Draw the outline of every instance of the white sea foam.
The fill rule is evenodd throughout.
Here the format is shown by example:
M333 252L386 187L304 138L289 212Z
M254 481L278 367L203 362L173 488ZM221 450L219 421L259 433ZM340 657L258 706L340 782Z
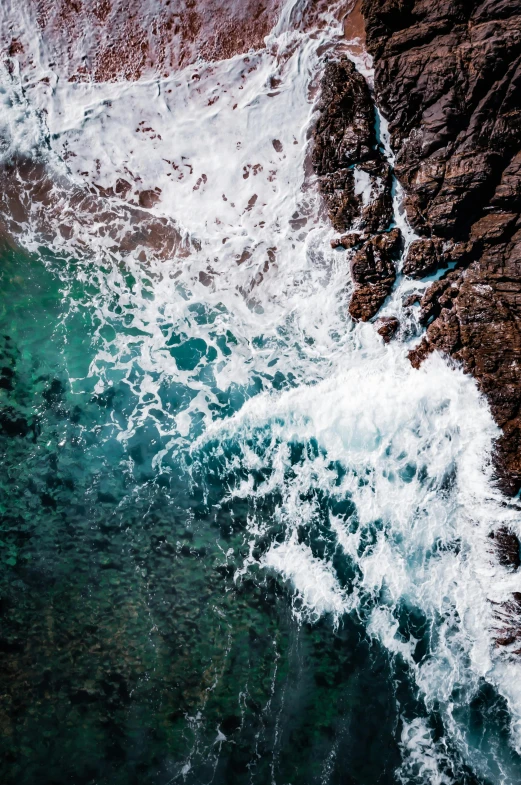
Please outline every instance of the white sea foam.
M429 783L429 785L451 785L453 778L446 772L450 770L450 758L442 743L435 744L432 732L423 718L417 718L409 722L404 722L401 738L401 748L404 761L397 774L398 781L406 785L413 783Z
M313 619L321 616L325 613L330 613L337 619L350 608L335 574L328 564L314 556L309 546L297 542L294 532L284 543L272 546L260 562L266 567L275 570L294 585L299 601L297 615Z
M262 562L292 580L307 609L314 599L311 617L317 612L330 612L336 617L347 609L363 609L366 598L378 599L367 620L369 632L379 638L390 652L401 655L409 665L429 707L441 706L453 738L463 751L468 745L454 717L484 679L497 685L510 703L514 721L513 735L519 745L519 695L514 673L517 666L493 655L490 632L494 625L492 601L505 601L514 587L515 578L492 562L488 533L503 523L519 530L517 512L503 504L499 494L491 490L488 454L497 429L472 380L434 355L418 372L411 368L401 346L383 347L367 340L366 351L356 349L346 357L349 368L318 384L274 395L263 394L251 399L233 419L212 425L203 439L222 441L232 438L250 446L268 424L271 444L263 447L264 465L272 469L268 479L254 490L252 482L235 489L236 496L265 496L276 488L283 496L276 517L286 525L286 542L272 547ZM340 548L357 564L358 574L347 590L340 591L331 562L318 567L308 547L297 544L298 528L313 526L317 516L309 495L318 490L334 498L351 498L356 508L357 527L353 527L353 517L329 519ZM421 610L433 626L430 656L417 664L413 656L417 640L406 641L399 635L396 611L402 603ZM288 443L315 443L321 448L293 468ZM250 448L241 453L243 468L258 468L258 454ZM360 553L361 540L370 532L376 532L375 542ZM348 470L339 485L336 463Z
M329 248L330 229L321 223L317 195L305 173L314 107L308 90L319 81L322 49L339 35L339 27L315 33L282 32L269 37L267 49L214 64L199 63L166 79L99 84L36 81L22 88L16 77L5 77L11 95L19 95L32 138L51 141L47 165L78 188L114 187L119 177L133 184L125 202L116 198L106 200L115 209L138 199L138 192L160 189L159 200L148 212L174 222L190 247L189 256L159 263L143 244L125 256L125 264L137 283L130 288L114 254L115 241L85 217L73 223L73 237L66 242L57 231L52 241L57 250L89 248L111 272L93 273L91 258L83 275L95 278L101 294L96 300L101 324L122 322L113 310L116 300L140 335L140 370L157 374L156 388L173 374L200 394L187 405L190 410L208 412L215 393L197 378L201 369L180 373L166 345L174 333L202 339L219 355L211 371L217 390L250 383L253 375L284 373L320 378L344 343L348 287L344 259ZM115 370L130 375L135 352L127 351L129 337L117 329L118 337L106 343L90 372L99 376L98 391L108 384ZM34 251L41 242L37 226L27 225L22 239ZM230 329L235 349L223 354L222 340ZM208 324L193 315L198 304L213 317ZM142 396L136 418L150 410ZM20 145L17 118L15 147ZM129 218L121 217L125 231ZM126 432L135 427L135 417Z

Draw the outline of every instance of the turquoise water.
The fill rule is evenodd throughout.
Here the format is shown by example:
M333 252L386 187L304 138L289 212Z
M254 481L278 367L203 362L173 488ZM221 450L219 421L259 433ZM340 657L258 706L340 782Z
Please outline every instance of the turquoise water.
M85 294L75 287L63 298L63 285L51 270L59 260L48 261L4 250L2 257L2 448L4 459L2 498L2 750L7 782L29 783L86 782L167 782L189 766L188 781L269 781L272 776L297 782L314 781L327 769L344 771L347 763L364 783L374 781L376 749L383 748L390 765L398 761L392 730L397 711L386 688L390 665L381 657L377 667L370 666L376 652L353 623L333 632L331 624L299 625L292 616L285 587L273 577L233 579L233 564L223 555L231 546L240 556L248 505L222 504L223 487L209 455L205 478L190 477L182 454L159 474L150 467L159 436L145 424L125 448L117 439L116 423L133 405L127 384L114 384L109 395L93 395L91 379L71 386L69 379L86 377L93 354L94 317L85 306L70 314L71 298L80 303ZM379 688L378 714L365 720L365 741L350 741L350 729L364 718L367 691Z
M280 490L240 499L229 492L250 474L242 465L243 449L232 437L196 442L203 425L194 419L190 436L169 450L171 422L194 393L191 386L161 379L161 408L152 407L128 433L128 424L143 401L133 382L141 373L138 349L124 371L106 362L103 392L92 362L114 338L122 311L116 297L111 306L114 322L100 321L95 277L86 283L79 266L44 252L33 256L3 247L1 255L0 376L2 471L0 553L1 634L0 711L2 782L22 785L168 783L394 783L402 757L400 742L404 723L423 718L434 745L443 745L440 783L500 782L497 766L488 763L491 779L478 775L451 744L436 706L427 709L403 659L391 656L364 628L375 599L368 598L355 613L312 619L301 613L292 586L258 563L270 544L284 541ZM329 513L358 526L352 501L310 487L307 503L314 507L312 525L302 526L297 535L317 559L331 560L341 587L349 590L358 568L337 550ZM508 745L509 716L504 701L485 683L459 717L474 751L490 761L491 751L499 749L504 763L518 765ZM429 654L434 629L420 610L404 603L396 612L403 641L417 640L414 657L418 663ZM178 370L209 369L215 357L200 338L169 336ZM318 444L290 444L292 471L298 473L307 459L321 456ZM249 387L223 399L213 416L225 418L256 390ZM247 446L262 458L274 436L260 427ZM413 760L400 781L418 783L430 781ZM370 548L383 524L376 521L359 547ZM265 481L273 470L266 458L254 478L255 485ZM258 386L290 386L293 380L273 376ZM247 534L253 518L264 525L257 539ZM344 468L331 464L332 487L340 482ZM235 338L230 331L221 340L224 354Z

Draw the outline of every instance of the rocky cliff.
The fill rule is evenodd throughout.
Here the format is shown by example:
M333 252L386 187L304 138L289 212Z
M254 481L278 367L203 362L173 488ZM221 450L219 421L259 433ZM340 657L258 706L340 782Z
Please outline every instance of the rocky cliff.
M506 493L515 494L521 485L521 13L520 0L428 0L362 0L362 10L366 23L367 46L375 60L375 98L390 125L391 143L396 155L396 174L405 189L408 219L421 238L411 245L403 270L408 276L420 278L448 265L452 269L427 289L421 301L421 318L426 326L426 335L418 348L411 353L411 362L417 366L435 348L450 356L474 376L490 403L492 412L503 433L496 446L497 483Z

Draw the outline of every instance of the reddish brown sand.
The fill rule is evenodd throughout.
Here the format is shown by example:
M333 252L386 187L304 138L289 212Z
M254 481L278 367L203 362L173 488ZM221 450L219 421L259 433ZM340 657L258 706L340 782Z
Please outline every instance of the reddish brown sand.
M347 14L344 20L344 35L347 40L358 38L362 46L365 47L366 36L365 27L365 22L361 10L361 0L356 0L355 4L351 12Z

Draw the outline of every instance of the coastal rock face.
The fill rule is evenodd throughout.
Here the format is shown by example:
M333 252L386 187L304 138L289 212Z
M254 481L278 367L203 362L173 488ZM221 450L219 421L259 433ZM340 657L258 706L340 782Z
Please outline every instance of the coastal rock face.
M346 57L326 63L320 102L318 106L319 116L314 133L313 165L332 225L338 231L357 230L332 241L332 247L354 250L351 262L352 279L355 286L349 309L353 319L367 321L375 315L390 292L396 277L396 262L401 242L401 235L398 229L387 231L392 220L391 169L378 146L375 122L375 108L366 80Z
M427 290L421 302L422 319L427 326L425 338L410 358L416 366L435 348L454 358L473 374L490 403L493 415L504 433L496 444L497 481L504 492L515 494L521 485L521 2L517 0L441 0L435 3L418 0L363 0L362 9L366 22L367 47L375 59L375 98L389 121L392 146L396 154L396 174L404 188L408 219L422 238L411 245L403 270L410 277L422 277L449 265L454 268Z
M390 231L374 235L356 252L352 260L351 267L352 277L355 284L355 289L350 302L349 311L354 320L367 321L376 314L391 291L396 278L396 262L399 256L402 244L402 237L399 229L395 228Z
M496 532L491 532L490 537L494 540L496 547L496 553L499 561L502 566L517 570L521 565L520 543L516 534L504 526L499 528Z
M319 117L314 132L313 167L318 176L319 188L324 198L333 227L340 232L353 228L372 232L385 231L392 218L391 177L390 168L378 147L375 126L375 107L366 81L347 57L343 57L339 60L327 62L321 86L321 96L318 106Z
M443 244L441 240L426 238L417 240L410 245L403 269L405 275L415 278L422 278L433 273L439 268L444 266Z

